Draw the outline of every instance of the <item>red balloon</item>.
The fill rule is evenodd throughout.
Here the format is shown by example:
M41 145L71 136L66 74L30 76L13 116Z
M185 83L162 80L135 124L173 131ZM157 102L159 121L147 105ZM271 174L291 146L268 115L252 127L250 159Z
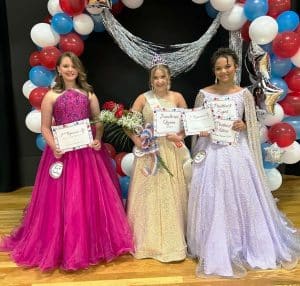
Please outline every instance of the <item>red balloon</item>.
M268 131L268 137L271 142L274 143L276 142L279 147L286 147L292 144L296 139L296 134L295 130L292 125L289 124L284 122L280 122L271 126L271 127Z
M34 67L33 66L41 65L40 57L40 53L39 51L35 51L31 53L29 60L30 66Z
M55 69L57 61L61 54L61 53L56 47L50 46L48 47L44 47L40 52L40 60L42 65L51 70Z
M299 24L295 31L297 34L300 34L300 24Z
M284 80L285 80L287 84L289 89L293 91L297 91L300 92L300 68L296 67L289 71L289 73L285 76Z
M38 87L34 89L30 92L29 99L29 101L32 106L37 109L41 109L41 104L44 97L47 92L48 92L49 88L43 87Z
M286 115L295 116L299 116L300 114L300 92L290 92L292 93L288 93L286 97L281 101L279 103L282 107Z
M247 0L239 0L236 2L244 4L246 1Z
M268 5L269 7L267 15L272 17L275 18L280 14L285 11L291 9L291 0L268 0Z
M251 23L252 22L248 21L242 26L241 31L241 35L244 41L249 42L250 42L251 38L250 40L249 33L249 27Z
M121 162L123 158L127 153L125 152L120 152L122 153L118 153L115 157L114 159L116 163L116 169L117 173L121 176L125 176L125 175L122 170L121 166Z
M112 14L115 15L119 14L123 9L125 6L121 1L118 2L112 5L112 9L110 10L112 10Z
M114 146L108 143L104 143L105 147L111 158L115 158L116 154L116 150L115 150Z
M74 33L70 33L65 35L60 35L60 38L59 47L62 52L68 51L72 52L78 56L79 56L83 53L84 49L84 43L80 36L78 34Z
M51 24L52 18L52 16L48 14L43 20L44 24L45 23Z
M289 31L287 32L279 33L275 38L272 43L272 49L275 54L279 57L284 58L288 58L294 56L297 52L300 46L300 35L294 32Z
M85 0L59 0L59 3L62 10L67 14L71 16L75 16L80 14L84 11L86 4L87 6L87 1Z

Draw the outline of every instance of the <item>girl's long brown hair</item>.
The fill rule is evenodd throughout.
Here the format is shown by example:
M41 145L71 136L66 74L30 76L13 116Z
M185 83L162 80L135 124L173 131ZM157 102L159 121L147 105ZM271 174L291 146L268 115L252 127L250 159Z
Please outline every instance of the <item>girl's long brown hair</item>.
M76 79L76 83L79 89L84 91L88 94L93 93L93 89L91 85L87 83L87 75L84 68L82 63L78 56L71 52L63 52L57 61L56 68L57 75L55 80L55 84L53 88L54 91L59 93L64 91L65 89L65 83L62 77L62 76L59 75L57 67L61 64L62 60L66 57L70 58L75 67L78 72L78 76Z

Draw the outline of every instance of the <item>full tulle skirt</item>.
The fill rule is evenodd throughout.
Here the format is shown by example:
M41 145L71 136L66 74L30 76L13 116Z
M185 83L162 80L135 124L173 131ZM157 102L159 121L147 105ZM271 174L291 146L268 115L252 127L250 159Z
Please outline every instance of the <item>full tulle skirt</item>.
M19 265L27 267L38 267L44 271L59 267L66 270L77 270L97 263L110 261L118 256L133 251L132 237L121 199L119 184L107 151L103 148L99 151L87 148L65 153L61 159L55 159L50 148L46 147L40 163L30 202L25 210L21 225L8 236L2 239L0 247L1 251L9 251L13 260ZM56 180L49 175L49 168L55 161L61 161L64 165L61 177Z

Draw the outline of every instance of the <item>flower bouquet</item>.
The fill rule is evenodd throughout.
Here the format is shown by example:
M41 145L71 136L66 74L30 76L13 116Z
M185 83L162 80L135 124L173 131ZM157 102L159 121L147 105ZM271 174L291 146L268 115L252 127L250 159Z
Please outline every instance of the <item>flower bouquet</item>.
M142 114L136 111L132 111L124 109L124 105L113 101L108 101L103 104L99 117L93 122L103 122L105 129L105 136L108 141L120 146L125 150L124 146L128 145L130 141L129 138L124 130L134 133L140 137L142 142L142 147L139 149L135 147L133 151L136 157L141 157L145 155L149 155L153 158L151 167L144 166L143 172L146 176L151 175L155 175L158 169L161 167L166 170L169 175L173 176L169 169L159 154L159 148L156 139L157 139L153 134L153 126L148 122L144 127L144 122Z

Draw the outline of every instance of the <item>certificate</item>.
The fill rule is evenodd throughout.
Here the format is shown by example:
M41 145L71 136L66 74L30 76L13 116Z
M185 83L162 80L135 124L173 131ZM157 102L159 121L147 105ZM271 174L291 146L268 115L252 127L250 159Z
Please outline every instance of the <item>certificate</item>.
M215 126L212 113L210 109L206 108L196 108L192 109L187 109L183 111L183 122L186 136L187 135L193 135L198 134L202 131L211 131Z
M90 122L89 119L86 119L78 121L62 125L52 126L52 130L55 142L57 148L65 152L74 150L88 147L92 143L93 139Z
M232 128L234 121L235 120L215 119L215 128L211 134L210 133L210 137L213 143L224 145L235 145L237 142L239 132L233 130Z
M161 136L166 136L167 134L176 133L180 132L183 128L182 123L182 109L178 108L156 108L153 112L153 118L154 136L160 137Z
M206 103L207 107L210 108L215 118L220 118L225 119L236 120L238 116L237 111L236 105L234 101L232 100L227 100L215 99L217 100L210 101Z

